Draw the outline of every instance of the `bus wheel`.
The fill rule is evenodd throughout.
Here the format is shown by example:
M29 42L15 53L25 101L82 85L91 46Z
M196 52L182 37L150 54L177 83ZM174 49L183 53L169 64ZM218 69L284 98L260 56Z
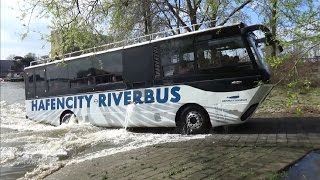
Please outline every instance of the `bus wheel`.
M210 130L212 126L211 125L208 114L207 113L202 107L198 106L190 105L192 106L187 106L187 107L183 109L180 115L180 123L178 123L178 127L182 133L183 134L198 134L209 133Z
M60 124L69 124L72 119L76 117L75 116L73 112L71 111L65 111L60 117ZM75 122L77 123L76 119Z

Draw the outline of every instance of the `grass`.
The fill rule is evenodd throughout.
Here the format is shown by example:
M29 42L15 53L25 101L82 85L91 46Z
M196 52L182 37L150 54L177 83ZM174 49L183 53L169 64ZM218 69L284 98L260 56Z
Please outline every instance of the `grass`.
M189 168L186 167L181 167L183 168L174 169L168 172L170 173L168 175L170 176L168 177L173 176L182 172L186 170L187 169Z
M287 172L283 172L279 173L271 173L267 176L265 180L281 180L285 178L287 174Z
M320 114L320 87L315 88L311 88L307 90L298 89L293 92L285 86L278 86L273 89L269 95L259 108L257 113L285 113L301 115L302 114Z

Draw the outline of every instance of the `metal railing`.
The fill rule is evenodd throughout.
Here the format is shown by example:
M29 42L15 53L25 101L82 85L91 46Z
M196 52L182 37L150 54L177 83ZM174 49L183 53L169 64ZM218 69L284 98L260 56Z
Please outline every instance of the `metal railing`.
M194 24L190 26L185 26L173 29L170 29L163 31L142 36L134 38L124 40L107 44L106 44L99 46L76 51L62 55L45 59L38 60L30 62L30 66L51 62L56 60L60 60L65 58L74 57L89 53L93 53L115 48L123 47L139 43L141 43L158 39L173 36L179 34L181 34L188 33L187 28L192 28L192 31L196 31L196 27L204 27L201 25L210 25L206 27L210 27L213 21L209 21L201 23L195 24Z

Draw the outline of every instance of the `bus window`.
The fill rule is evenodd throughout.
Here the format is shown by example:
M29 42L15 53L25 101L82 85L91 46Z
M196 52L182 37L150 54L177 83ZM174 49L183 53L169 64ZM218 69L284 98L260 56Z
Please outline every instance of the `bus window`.
M39 69L35 69L35 79L36 83L35 81L36 89L35 87L36 91L36 97L42 97L46 95L47 91L47 85L45 75L45 69L43 68L37 68Z
M86 58L83 58L81 59L68 62L69 76L70 81L71 79L71 88L78 88L83 87L90 86L94 84L94 79L91 77L95 75L95 73L92 65L92 61L90 59Z
M213 52L211 52L211 49L201 48L200 47L197 51L197 55L198 63L200 68L203 67L208 67L208 65L212 65L213 63L211 56ZM218 62L217 60L216 65Z
M184 53L182 57L182 60L185 61L194 61L195 60L194 56L194 52L187 52L189 53Z
M122 59L122 53L120 52L112 52L108 54L98 55L96 55L93 59L93 66L95 73L95 83L98 84L111 83L121 81L123 80L122 75L123 70Z
M208 41L207 43L203 43L198 45L197 48L197 55L198 67L199 69L216 68L227 66L237 66L243 64L250 64L251 61L246 48L242 41L241 37L231 37L233 38L228 38Z
M193 40L194 39L190 38L189 39L177 40L173 40L166 43L162 44L160 48L161 56L160 55L163 72L163 73L165 77L170 76L186 74L192 74L194 71L194 64L195 58L193 46Z
M25 87L26 91L26 97L29 98L33 98L35 94L34 90L35 90L34 80L33 77L34 79L33 71L29 71L27 72L26 73L26 89Z
M48 85L49 89L49 94L52 95L57 95L67 91L70 87L68 75L68 71L67 64L54 64L47 66L47 71L46 69Z

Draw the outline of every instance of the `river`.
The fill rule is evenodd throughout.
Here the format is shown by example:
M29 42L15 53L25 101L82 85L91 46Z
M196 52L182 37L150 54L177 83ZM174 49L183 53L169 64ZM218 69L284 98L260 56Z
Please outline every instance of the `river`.
M207 135L197 135L189 136L170 133L170 130L166 130L156 131L152 130L134 131L128 131L124 129L117 129L97 127L89 124L70 124L57 127L49 125L37 123L26 119L24 100L25 100L24 87L24 83L0 82L1 102L1 117L1 126L0 166L0 179L15 179L20 178L25 179L42 177L51 170L53 171L62 166L110 155L116 153L161 143L170 142L185 141L192 139L204 138Z

